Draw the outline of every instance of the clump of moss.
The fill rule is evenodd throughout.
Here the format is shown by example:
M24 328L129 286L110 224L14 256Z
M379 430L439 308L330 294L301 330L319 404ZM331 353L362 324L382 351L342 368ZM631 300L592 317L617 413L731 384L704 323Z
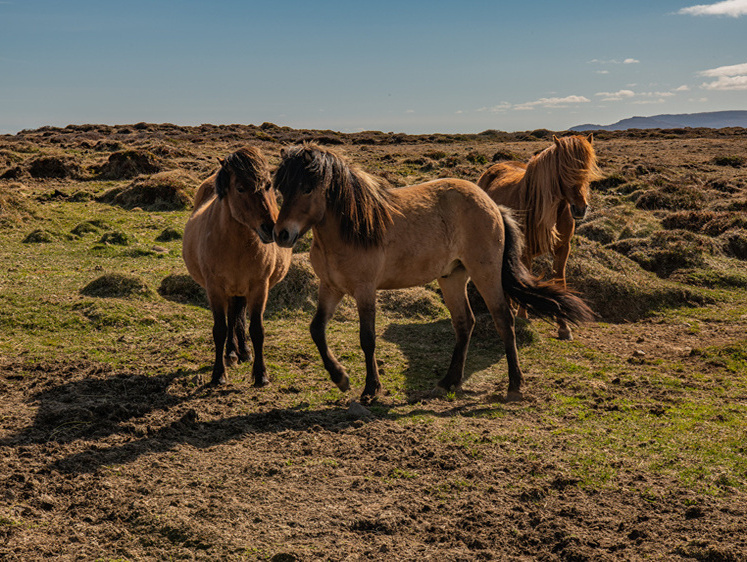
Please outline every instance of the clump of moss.
M145 282L139 277L132 275L117 273L102 275L89 283L80 290L81 294L94 297L119 297L142 296L149 296L151 291Z
M738 168L744 166L747 161L744 157L736 155L728 155L726 156L718 156L713 159L713 163L720 166L726 166Z

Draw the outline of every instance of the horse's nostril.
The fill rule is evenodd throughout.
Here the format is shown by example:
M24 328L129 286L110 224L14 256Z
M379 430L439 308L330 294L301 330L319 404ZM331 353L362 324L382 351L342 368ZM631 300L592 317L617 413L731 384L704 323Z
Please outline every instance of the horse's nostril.
M287 229L282 229L279 233L275 233L274 237L276 241L277 242L281 244L285 243L288 241L289 237L289 233Z

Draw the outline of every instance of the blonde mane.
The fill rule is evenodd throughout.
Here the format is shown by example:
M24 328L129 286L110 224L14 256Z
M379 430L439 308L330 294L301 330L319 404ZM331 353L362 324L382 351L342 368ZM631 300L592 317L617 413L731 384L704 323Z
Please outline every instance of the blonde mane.
M596 163L595 153L591 144L584 136L572 136L555 139L554 144L531 158L526 167L526 171L522 180L524 188L520 190L519 214L523 224L527 247L530 255L541 255L552 251L558 239L558 232L556 226L558 201L563 197L563 186L576 186L586 195L590 183L601 176Z

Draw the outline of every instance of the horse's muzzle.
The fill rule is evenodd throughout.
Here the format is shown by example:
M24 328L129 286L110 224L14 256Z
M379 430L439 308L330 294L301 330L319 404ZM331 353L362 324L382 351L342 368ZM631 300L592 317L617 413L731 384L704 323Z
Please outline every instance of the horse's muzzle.
M265 244L273 242L273 229L274 225L270 223L262 223L257 229L256 231L261 241Z
M588 206L579 207L572 204L570 207L571 213L574 219L577 220L583 219L585 217L587 210Z
M278 232L276 228L273 232L273 236L274 240L277 245L282 247L289 248L293 246L297 240L299 234L297 230L291 231L287 229L282 229Z

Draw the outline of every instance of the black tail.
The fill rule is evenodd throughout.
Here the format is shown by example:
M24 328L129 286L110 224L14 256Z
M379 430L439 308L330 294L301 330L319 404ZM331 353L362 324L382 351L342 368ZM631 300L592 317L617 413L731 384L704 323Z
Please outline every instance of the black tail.
M505 293L532 313L547 319L561 319L574 324L594 319L594 313L583 300L557 283L550 281L542 281L532 275L525 266L521 259L524 243L524 237L519 227L508 211L501 208L505 230L505 243L502 268L502 285Z

